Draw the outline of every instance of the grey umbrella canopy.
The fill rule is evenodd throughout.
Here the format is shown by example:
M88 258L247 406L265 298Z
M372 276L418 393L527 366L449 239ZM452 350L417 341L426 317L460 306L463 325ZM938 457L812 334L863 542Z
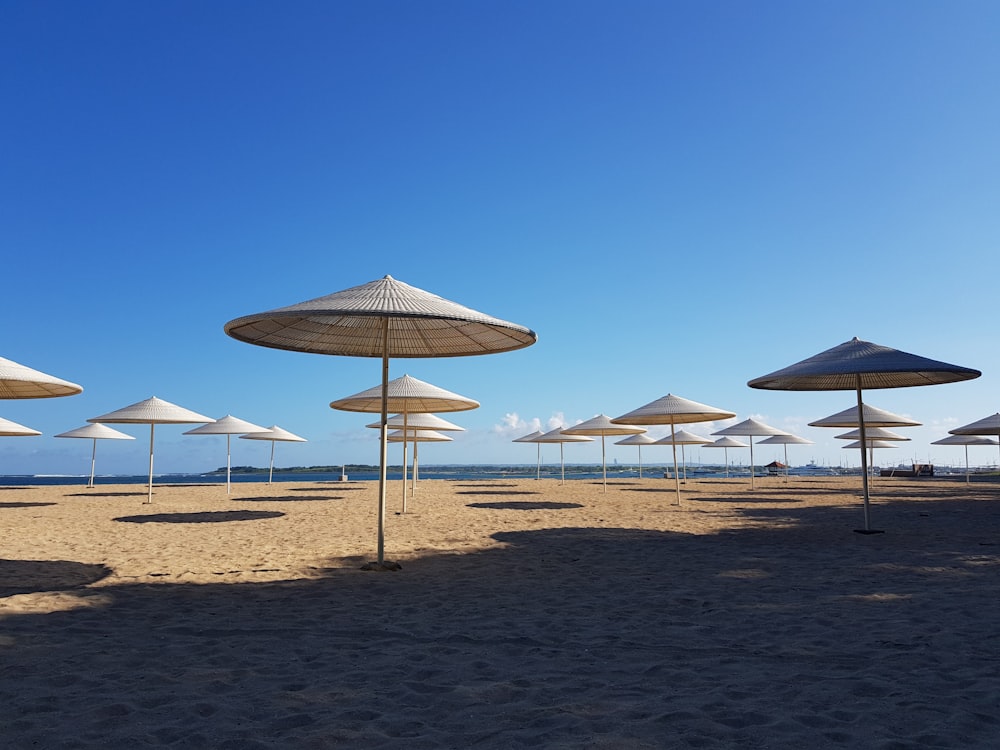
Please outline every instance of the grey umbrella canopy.
M481 313L394 279L387 275L381 279L298 304L236 319L226 324L225 333L239 340L266 347L331 355L381 358L383 393L387 394L389 359L397 357L443 357L477 355L517 350L534 344L538 336L528 328ZM365 567L372 570L399 569L398 565L384 563L384 542L387 427L380 429L380 450L378 552L377 563ZM384 399L380 410L382 422L387 421L389 410ZM441 411L433 409L418 409L422 411Z
M753 436L774 436L787 434L787 432L771 426L757 420L751 418L711 434L721 436L744 436L749 438L750 452L750 468L751 490L754 490L755 467L753 455Z
M783 369L748 381L748 387L764 389L809 391L822 390L855 390L857 397L857 408L862 411L862 390L940 384L974 379L981 375L981 371L926 358L855 338ZM878 533L870 528L869 493L866 454L861 449L865 528L857 531L864 533ZM865 423L862 415L858 425L864 435Z
M296 435L276 425L275 424L263 431L247 433L239 436L240 439L261 440L271 441L268 485L272 483L273 476L274 454L274 445L276 441L287 442L306 442L306 439Z
M788 433L784 434L776 435L758 441L758 445L771 444L780 444L784 446L785 470L785 478L787 483L789 465L787 451L788 444L813 444L813 441Z
M968 452L969 445L1000 445L1000 441L985 437L970 435L949 435L948 437L932 442L931 445L960 445L964 446L965 452L966 476L966 483L970 484L970 474Z
M728 479L729 476L728 451L728 447L741 448L748 448L748 444L734 439L730 437L723 437L711 442L705 443L703 447L720 448L724 448L725 470L725 474Z
M450 412L474 409L479 407L479 402L409 376L405 375L386 384L385 388L380 385L354 395L336 400L330 403L330 408L355 412L380 412L384 407L393 412L401 412L403 416L402 428L408 432L408 413L413 412L421 413L432 412ZM407 512L407 491L406 482L407 460L407 441L403 440L403 484L402 513ZM388 425L388 414L379 422Z
M996 413L992 415L972 423L949 431L949 434L956 435L971 435L975 436L1000 435L1000 413Z
M611 422L643 426L665 424L671 425L671 433L675 433L675 425L721 420L734 417L735 413L716 408L671 394L668 394L637 409L613 419ZM680 505L680 484L676 452L676 446L673 446L673 465L674 471L676 504Z
M87 421L93 423L150 424L149 471L147 503L152 503L154 430L156 424L184 424L213 422L212 418L208 417L153 396L153 397L98 417L88 419Z
M540 429L533 432L512 440L514 442L536 443L536 480L540 479L540 445L536 439L544 434Z
M47 374L20 364L0 356L0 399L29 399L68 396L82 393L83 387L76 384Z
M55 435L56 438L75 438L92 440L92 451L91 470L87 488L94 488L94 482L96 459L96 445L98 439L134 440L134 437L102 424L92 423L79 428Z
M642 477L642 472L641 449L642 445L650 445L656 442L654 438L650 437L646 432L631 435L621 440L615 442L616 445L635 445L638 449L638 473L640 480Z
M237 435L263 432L265 428L229 414L219 419L199 427L186 431L184 435L226 435L227 464L226 471L226 484L227 494L231 494L231 435Z
M685 445L703 445L711 441L707 438L693 433L683 429L674 432L670 435L655 441L654 444L661 445L681 446L682 454L682 467L684 479L686 482L686 466Z
M605 493L607 488L605 445L605 436L610 435L637 434L645 432L645 428L619 423L613 423L608 415L600 414L590 419L562 430L563 434L567 435L600 436L602 448L602 462L603 484Z
M41 432L19 424L10 420L0 417L0 436L41 436Z
M592 437L580 435L573 435L564 433L564 428L558 427L535 438L534 442L539 443L558 443L560 447L561 483L565 483L565 477L564 454L563 445L567 443L594 442Z

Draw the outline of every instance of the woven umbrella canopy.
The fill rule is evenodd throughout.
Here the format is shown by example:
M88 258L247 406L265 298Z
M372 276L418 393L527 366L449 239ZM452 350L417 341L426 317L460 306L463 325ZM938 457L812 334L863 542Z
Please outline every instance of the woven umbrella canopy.
M749 445L730 437L722 437L713 442L705 443L703 447L716 448L723 448L726 467L725 472L726 478L729 478L728 447L739 448L747 448Z
M656 442L654 438L650 437L646 432L631 435L621 440L615 442L616 445L636 445L638 449L638 473L640 480L642 477L641 447L644 445L650 445Z
M970 435L949 435L949 436L931 443L933 445L960 445L964 446L965 452L966 476L966 483L970 484L970 474L968 452L969 445L1000 445L1000 441L985 437Z
M512 440L512 442L536 443L536 480L540 479L540 445L536 439L544 434L539 430L536 431Z
M264 430L240 435L240 439L261 440L271 441L269 472L268 485L272 483L273 475L274 453L274 446L276 441L289 442L306 442L306 439L296 435L275 425Z
M607 435L639 434L645 432L645 428L618 423L613 423L608 416L601 414L568 428L564 428L562 432L567 435L600 436L602 449L602 468L604 493L607 489L606 463L605 450L605 439Z
M29 399L67 396L81 393L83 388L77 384L55 377L4 358L0 356L0 399Z
M684 429L673 432L670 436L659 439L654 442L655 445L668 445L675 446L680 445L682 453L681 463L683 475L683 479L686 483L686 463L685 446L689 444L692 445L703 445L711 441L707 438L693 433Z
M974 379L981 375L981 371L926 358L855 338L775 372L748 381L748 387L763 389L807 391L826 390L852 390L856 392L858 411L861 415L857 425L864 436L865 425L862 395L863 390L940 384ZM870 528L870 520L867 458L862 448L861 453L865 527L856 531L862 533L880 533Z
M88 419L87 421L93 423L149 424L150 428L148 493L146 503L152 503L153 472L154 458L154 429L156 424L184 424L213 422L211 418L153 396L153 397L98 417Z
M336 400L330 403L331 408L347 411L368 413L381 411L384 405L392 412L401 412L403 417L402 424L405 436L409 429L408 421L409 413L446 412L462 411L478 408L479 402L406 375L386 383L385 389L380 385L354 395ZM402 512L407 513L407 441L403 439L403 483ZM388 425L388 415L379 423Z
M970 435L977 436L1000 435L1000 412L961 427L949 431L949 434L956 435Z
M387 423L388 428L395 430L406 429L408 434L422 431L440 433L440 431L464 431L464 428L432 413L422 412L411 414L399 414L389 417ZM416 489L419 442L427 442L432 440L412 440L414 447L411 476L411 493L415 495ZM366 425L367 428L378 429L382 425L378 422ZM398 437L389 442L400 442ZM437 438L431 441L441 442L441 438ZM390 433L390 436L398 433Z
M734 417L735 413L730 412L693 401L671 394L662 397L624 415L614 418L612 422L647 426L646 425L670 424L672 433L676 432L674 425L713 421ZM675 485L676 504L680 505L680 486L676 450L676 444L672 448Z
M19 424L7 419L0 417L0 436L41 436L41 432Z
M773 444L780 444L784 446L785 481L788 481L789 465L787 453L787 446L790 444L813 444L813 441L788 433L784 434L776 435L758 441L758 445Z
M919 422L867 404L862 404L861 415L859 419L858 406L853 406L840 412L809 423L809 426L838 428L857 427L863 422L867 431L870 427L892 427L921 426Z
M755 468L753 453L753 436L772 436L788 434L787 432L771 426L757 420L750 418L711 434L721 436L744 436L749 438L750 454L750 488L754 490Z
M386 276L380 279L312 300L230 321L224 328L227 334L242 341L266 347L331 355L381 358L383 393L387 394L389 359L401 357L443 357L477 355L515 350L535 344L538 336L528 328L484 314ZM380 433L379 515L378 524L378 561L366 568L375 570L400 569L396 564L385 565L384 558L385 489L387 428L382 426ZM388 419L389 407L384 399L380 411L383 423Z
M872 440L903 441L909 441L912 439L883 427L866 427L865 439ZM850 440L858 440L862 439L861 433L860 429L855 429L835 436L835 439Z
M558 443L560 447L561 479L561 484L565 484L564 450L562 446L566 443L593 442L593 438L581 435L572 435L564 433L562 427L558 427L535 438L534 442L539 443Z
M87 488L94 488L94 483L96 456L96 445L98 439L134 440L135 437L101 424L92 423L79 428L55 435L56 438L69 438L92 439L92 451L91 470Z
M265 428L229 414L219 419L199 427L186 431L184 435L226 435L227 464L226 471L226 484L227 494L231 494L231 435L237 435L263 432Z

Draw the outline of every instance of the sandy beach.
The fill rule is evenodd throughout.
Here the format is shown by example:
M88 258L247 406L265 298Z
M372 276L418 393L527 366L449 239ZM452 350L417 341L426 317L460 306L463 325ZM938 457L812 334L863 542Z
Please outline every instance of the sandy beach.
M746 479L686 481L678 507L670 479L610 480L606 494L598 482L421 480L403 515L400 481L390 481L385 556L403 565L400 572L362 572L376 550L377 482L234 484L231 497L222 486L159 486L150 505L141 485L0 488L4 551L0 556L0 717L5 747L18 748L845 748L990 748L1000 746L1000 535L1000 485L945 479L876 479L872 486L872 526L887 533L863 536L860 477L759 478L752 492Z

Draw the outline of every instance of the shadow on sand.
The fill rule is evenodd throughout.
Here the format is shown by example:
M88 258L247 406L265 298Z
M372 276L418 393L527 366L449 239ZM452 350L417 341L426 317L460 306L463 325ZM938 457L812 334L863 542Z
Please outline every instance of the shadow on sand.
M112 520L125 523L182 523L186 524L201 523L220 523L257 520L281 517L284 513L276 511L231 510L233 511L215 511L180 513L166 513L118 517Z

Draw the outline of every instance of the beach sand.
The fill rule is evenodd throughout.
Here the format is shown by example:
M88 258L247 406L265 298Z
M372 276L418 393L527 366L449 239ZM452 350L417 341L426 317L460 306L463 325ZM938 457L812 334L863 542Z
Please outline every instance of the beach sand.
M234 484L231 497L222 486L158 486L149 505L142 486L0 488L4 548L0 559L0 743L9 748L717 748L992 748L1000 746L1000 485L944 479L876 479L872 485L872 526L887 533L861 536L860 477L761 479L687 480L677 507L671 479L610 480L605 494L599 482L421 480L404 516L399 480L389 482L386 557L403 565L399 572L362 572L376 550L377 483Z

